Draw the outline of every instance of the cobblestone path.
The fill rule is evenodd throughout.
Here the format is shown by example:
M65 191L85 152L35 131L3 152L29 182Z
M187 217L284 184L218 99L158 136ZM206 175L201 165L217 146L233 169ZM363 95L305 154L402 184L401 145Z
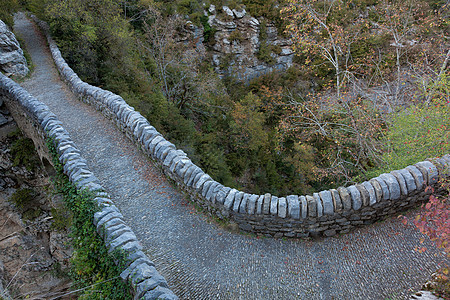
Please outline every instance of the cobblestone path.
M22 14L16 18L15 32L24 39L35 66L34 74L21 85L44 103L58 116L88 162L91 169L111 195L161 274L165 276L174 292L182 299L404 299L414 290L418 290L443 259L442 255L430 245L426 243L429 250L424 253L418 253L413 249L419 245L420 234L412 226L404 226L395 217L341 236L319 240L286 240L248 236L229 232L208 221L206 217L196 212L183 195L172 186L140 151L109 121L91 107L82 103L73 95L59 78L43 37Z

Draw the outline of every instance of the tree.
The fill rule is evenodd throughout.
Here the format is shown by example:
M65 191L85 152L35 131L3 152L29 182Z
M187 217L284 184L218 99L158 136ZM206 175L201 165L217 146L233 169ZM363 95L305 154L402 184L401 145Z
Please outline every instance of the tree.
M287 6L282 9L282 17L288 24L286 28L287 34L292 38L294 50L299 54L305 55L307 64L314 60L314 56L320 56L334 68L335 86L338 99L340 98L342 85L344 84L344 79L349 77L350 67L352 63L351 54L351 46L362 38L361 33L365 25L363 20L360 16L355 14L355 9L352 10L348 7L353 4L352 1L332 0L289 0Z

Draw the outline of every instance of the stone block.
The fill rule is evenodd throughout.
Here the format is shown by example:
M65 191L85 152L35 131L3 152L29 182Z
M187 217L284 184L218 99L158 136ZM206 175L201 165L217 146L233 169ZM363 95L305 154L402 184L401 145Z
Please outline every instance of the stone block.
M405 168L406 169L398 170L398 171L403 177L406 183L407 193L408 194L417 190L417 187L415 183L415 180L411 173Z
M206 198L206 196L209 190L209 189L214 185L212 184L216 182L214 180L210 180L205 182L204 183L201 190L201 195Z
M323 207L323 213L326 215L333 215L334 213L333 200L332 196L331 191L322 191L318 193L322 201Z
M331 189L330 192L332 197L333 205L334 208L336 212L338 212L342 211L343 207L343 205L341 199L339 195L339 192L335 189Z
M138 265L129 273L128 280L135 284L135 285L147 279L160 276L160 275L154 266L150 266L147 264L143 263Z
M267 193L264 196L263 209L262 213L266 215L268 215L270 212L271 201L272 199L271 194Z
M385 173L380 175L379 178L383 179L384 181L387 185L389 189L390 199L391 200L396 200L400 198L401 194L400 185L398 181L394 175Z
M170 143L169 141L165 140L166 141L162 141L155 146L154 151L154 157L160 161L163 162L165 158L170 150L174 150L176 149L174 145L175 144Z
M235 189L231 189L227 196L226 197L224 203L224 207L228 210L230 210L233 205L233 204L235 200L235 196L239 191Z
M249 197L247 207L247 213L250 215L254 215L256 211L256 204L258 201L259 196L254 194L253 194Z
M159 286L154 289L146 292L141 299L142 300L178 300L178 297L174 295L172 291L167 288L161 287L160 288Z
M188 179L186 184L188 187L192 187L194 186L196 181L204 174L205 174L202 169L195 165L194 166L194 167L191 174L190 173L189 179Z
M318 217L317 216L317 205L316 201L314 197L309 195L305 195L306 199L308 208L308 216L312 218Z
M374 181L379 182L377 183L381 186L382 192L382 199L385 200L389 200L391 199L390 190L386 181L382 179L384 178L378 177L375 178L370 180L370 181ZM375 186L374 183L373 185Z
M194 187L197 191L201 191L202 188L205 183L205 182L214 180L207 174L203 174L196 183Z
M316 203L317 207L317 217L322 217L323 215L323 204L321 199L318 193L313 193L313 197Z
M288 216L291 218L296 219L300 219L300 207L299 196L297 195L290 195L286 197L286 199L288 203Z
M93 222L95 226L105 217L108 215L113 213L120 214L120 212L116 206L112 205L99 211L94 214L94 218Z
M360 209L362 205L362 201L360 192L359 191L356 187L357 186L353 185L346 188L349 192L352 200L352 207L354 210L358 210Z
M234 199L234 201L232 206L232 210L237 213L239 212L240 205L243 197L244 196L244 192L239 191L235 194Z
M276 216L278 213L278 202L279 198L275 196L271 196L270 205L270 214Z
M264 201L266 197L264 196L266 195L258 195L258 199L256 203L256 214L260 215L263 214L264 208Z
M245 192L242 198L241 202L239 206L239 213L244 214L247 212L247 203L249 202L249 198L253 195L246 193Z
M406 182L404 178L400 172L396 170L392 171L389 173L391 174L396 178L398 182L400 187L401 195L406 195L408 194L408 190L406 184Z
M436 167L436 166L429 161L424 161L415 164L416 167L422 170L422 169L426 171L427 175L427 181L428 185L433 185L437 183L438 179L438 171Z
M287 198L281 197L278 200L278 216L281 218L286 218L287 214L288 206L286 199Z
M215 198L215 202L217 202L221 204L224 204L226 198L231 190L231 188L227 187L222 187L217 193Z
M147 149L152 156L154 156L154 151L156 146L161 142L166 141L163 136L157 135L159 136L153 137L151 141L146 144L147 148Z
M345 210L349 210L352 208L351 201L352 201L351 196L347 188L343 187L339 187L337 190L339 194L341 201L343 205L343 209Z
M305 196L300 196L299 199L299 201L301 205L301 215L302 219L306 219L308 215L308 206L307 201Z
M374 186L369 182L366 181L362 183L362 184L368 192L369 194L369 205L374 205L377 201L377 195ZM378 187L380 188L379 193L380 197L382 193L381 188L378 183Z
M126 252L134 252L142 250L143 248L138 241L130 241L125 244L120 246L120 250ZM107 251L110 253L115 250L115 248L111 248Z
M362 206L369 206L370 198L370 197L369 193L363 184L356 184L355 186L358 190L360 193L361 200Z
M163 287L168 288L168 286L166 281L161 275L157 275L153 277L146 279L137 285L135 295L136 299L141 299L144 295L147 292L154 289L159 286Z
M216 195L218 191L219 190L224 186L217 182L213 182L205 197L210 202L215 203Z

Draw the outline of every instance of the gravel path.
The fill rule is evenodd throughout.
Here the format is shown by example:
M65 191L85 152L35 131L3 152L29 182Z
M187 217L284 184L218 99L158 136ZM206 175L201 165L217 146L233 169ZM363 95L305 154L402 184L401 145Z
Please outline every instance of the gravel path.
M47 105L60 119L88 162L91 169L107 190L144 246L149 256L155 263L160 273L165 276L174 292L182 299L404 299L414 290L418 290L444 258L427 242L428 251L419 253L413 249L419 245L420 234L412 226L405 226L394 218L360 229L346 235L319 240L282 240L256 237L230 233L212 223L189 204L184 195L174 188L151 163L114 125L91 107L82 103L73 95L59 78L43 37L23 15L17 15L14 31L24 39L36 67L31 77L22 83L23 87Z

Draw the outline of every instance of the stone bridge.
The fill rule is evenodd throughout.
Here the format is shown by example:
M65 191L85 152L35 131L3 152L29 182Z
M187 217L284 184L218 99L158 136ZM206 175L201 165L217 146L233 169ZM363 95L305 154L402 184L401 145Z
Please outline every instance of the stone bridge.
M193 164L183 151L177 149L119 96L81 81L65 62L43 23L43 33L22 14L16 18L15 30L24 40L36 67L32 75L19 86L4 76L0 77L0 93L23 129L33 138L42 157L49 156L41 137L48 135L55 137L66 173L81 188L104 189L96 199L102 208L93 222L107 227L104 237L107 244L135 251L135 256L130 255L130 265L124 272L124 277L140 274L133 282L140 296L174 299L174 294L183 299L371 299L404 298L419 288L443 262L448 262L444 254L427 240L428 251L420 253L415 250L422 236L412 225L405 226L396 218L386 218L428 199L425 186L435 185L439 175L448 175L450 156L418 163L404 169L384 174L363 183L306 195L289 195L282 197L249 194L223 186ZM212 222L211 215L223 219L248 234L233 233ZM203 207L208 216L198 212L193 203ZM152 276L142 276L147 270ZM317 239L299 239L310 236Z

